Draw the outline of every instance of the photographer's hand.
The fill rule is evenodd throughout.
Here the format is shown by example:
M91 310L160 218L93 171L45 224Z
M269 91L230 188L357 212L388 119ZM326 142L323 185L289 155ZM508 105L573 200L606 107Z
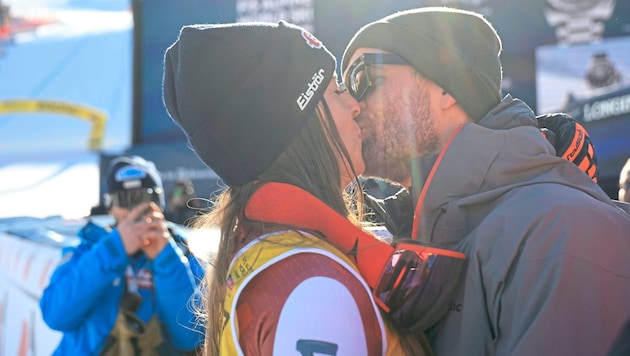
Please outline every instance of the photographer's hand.
M143 203L133 208L120 219L116 225L127 255L131 255L137 252L142 246L142 236L147 227L143 215L150 209L148 203Z
M168 242L168 240L171 236L167 227L165 218L159 207L155 203L151 202L150 205L150 210L142 217L142 221L145 225L142 231L141 238L142 243L141 248L150 259L154 259L164 248Z

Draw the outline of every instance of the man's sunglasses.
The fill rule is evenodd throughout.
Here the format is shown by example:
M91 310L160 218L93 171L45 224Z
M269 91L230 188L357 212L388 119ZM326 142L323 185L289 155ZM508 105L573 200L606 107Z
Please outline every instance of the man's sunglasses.
M396 54L386 53L365 53L355 60L346 72L344 81L351 95L358 101L363 100L373 87L374 83L371 73L371 67L374 65L388 64L401 65L409 65L409 63L400 56Z

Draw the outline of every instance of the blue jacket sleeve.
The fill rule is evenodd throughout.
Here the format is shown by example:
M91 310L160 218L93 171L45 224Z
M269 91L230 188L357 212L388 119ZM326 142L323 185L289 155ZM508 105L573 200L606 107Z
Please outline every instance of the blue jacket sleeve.
M129 257L125 254L124 247L117 230L112 230L93 244L84 241L78 247L64 250L62 260L51 277L49 284L43 292L40 303L43 319L50 328L61 331L68 331L78 328L84 321L93 309L100 306L100 299L115 280L124 275L124 271L129 262Z
M206 329L197 322L195 315L196 310L199 306L198 286L203 278L204 270L195 256L189 253L184 253L175 242L170 238L169 243L153 262L153 272L156 301L160 318L168 329L171 336L173 345L180 350L191 350L202 345Z

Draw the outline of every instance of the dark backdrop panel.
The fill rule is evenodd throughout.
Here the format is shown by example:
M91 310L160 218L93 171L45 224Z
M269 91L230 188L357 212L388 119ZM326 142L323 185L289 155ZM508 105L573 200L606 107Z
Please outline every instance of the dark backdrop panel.
M314 16L310 28L340 60L346 44L353 34L364 24L397 11L422 6L438 6L445 5L478 11L482 13L493 23L503 40L504 90L525 101L536 111L537 105L537 82L536 49L545 46L555 46L557 41L554 29L548 24L544 13L548 0L372 0L350 1L328 0L297 1L263 0L249 0L248 4L260 9L288 9L294 6L312 6ZM134 87L134 144L150 144L185 141L182 132L169 118L162 103L161 90L164 51L175 39L182 25L194 23L220 23L237 21L236 0L133 0L136 22L135 49L136 57ZM622 158L630 155L630 134L626 129L630 124L630 115L623 115L615 119L585 125L590 130L598 150L602 187L612 196L616 196L616 183ZM605 22L604 38L630 37L630 0L616 0L613 15ZM626 69L630 78L630 68Z
M183 133L169 117L163 105L161 88L163 72L163 57L166 50L176 39L182 26L199 23L216 23L233 22L235 18L234 0L133 0L136 37L135 35L134 88L134 119L133 144L140 144L179 141L184 139Z

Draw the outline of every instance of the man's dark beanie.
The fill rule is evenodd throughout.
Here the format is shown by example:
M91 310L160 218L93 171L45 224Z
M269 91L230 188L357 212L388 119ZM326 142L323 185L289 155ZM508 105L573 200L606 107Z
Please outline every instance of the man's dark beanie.
M350 59L356 50L362 47L375 48L398 54L408 62L424 77L434 82L455 98L460 106L468 113L473 120L478 121L500 102L501 96L502 67L499 56L502 49L501 42L495 29L482 15L473 12L443 7L426 7L396 13L371 23L360 29L351 40L344 52L342 62L342 73L348 69Z
M183 27L176 42L167 49L164 60L163 99L169 114L185 133L194 152L229 185L237 187L253 180L269 166L285 149L312 115L335 71L336 60L323 44L303 28L282 21L278 23L203 24Z

